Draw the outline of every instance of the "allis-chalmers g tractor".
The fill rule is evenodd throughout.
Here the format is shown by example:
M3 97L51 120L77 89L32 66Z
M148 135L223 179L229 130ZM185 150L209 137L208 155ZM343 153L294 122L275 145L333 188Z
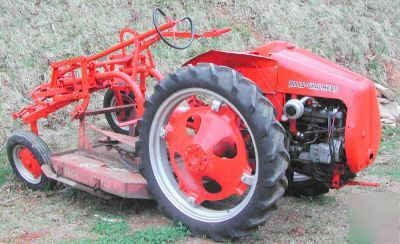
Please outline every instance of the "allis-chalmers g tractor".
M374 83L364 77L287 42L274 41L245 52L208 51L188 61L174 73L164 76L156 69L150 46L161 40L175 49L188 48L194 39L215 37L228 32L230 28L216 29L200 34L194 33L192 20L188 17L177 20L171 19L157 7L153 13L154 29L141 34L127 28L120 31L120 44L97 54L51 63L52 75L49 82L36 87L31 94L34 102L13 115L31 127L29 131L19 131L8 137L7 148L9 161L16 174L33 189L49 189L58 181L108 199L113 195L128 198L154 198L161 212L176 222L181 222L195 234L206 235L215 240L232 239L247 235L251 230L264 223L285 192L289 195L317 196L328 192L329 188L338 189L346 185L374 185L353 181L357 173L372 163L378 152L381 127ZM39 136L37 120L75 102L72 119L79 120L78 145L76 150L54 154ZM92 93L106 89L103 109L87 110ZM113 132L87 123L85 117L104 114ZM158 81L151 96L147 96L149 85L145 80L151 76ZM88 129L104 136L96 139L87 135ZM186 31L179 31L186 25Z

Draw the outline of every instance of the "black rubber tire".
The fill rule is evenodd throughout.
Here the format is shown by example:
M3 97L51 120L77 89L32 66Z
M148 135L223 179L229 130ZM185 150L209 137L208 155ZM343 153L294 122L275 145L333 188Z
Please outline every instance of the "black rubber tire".
M304 196L309 197L315 197L320 196L329 192L329 187L327 186L323 183L313 178L310 178L305 180L299 181L295 181L289 180L289 184L287 189L286 191L286 195L296 197L300 197Z
M284 145L285 131L281 124L275 120L275 112L273 106L263 95L256 85L231 68L205 63L194 66L181 67L177 72L168 76L155 87L155 92L145 103L145 113L139 124L142 167L142 172L148 183L148 190L157 202L159 211L176 222L180 222L189 228L193 235L205 235L216 241L220 241L228 239L233 240L248 235L250 231L265 223L277 206L277 202L283 195L287 186L287 179L285 175L289 160L289 155ZM259 176L254 193L246 207L235 216L222 222L211 223L201 221L191 218L180 211L169 201L160 188L152 169L149 154L149 136L151 125L158 108L169 96L183 89L192 87L208 89L224 97L232 103L244 117L253 133L259 156Z
M122 134L128 135L129 134L129 130L126 130L118 126L113 119L111 113L105 113L105 117L112 130L117 133ZM112 89L108 89L105 94L103 100L103 106L104 108L109 107L111 106L111 102L115 95L114 96L114 92ZM129 95L129 96L134 102L134 96L131 92Z
M21 145L29 149L33 154L41 165L47 164L51 166L51 152L49 148L45 142L41 138L35 134L29 131L19 131L14 133L8 138L6 146L7 155L11 166L15 174L23 181L33 190L48 190L54 187L57 182L45 176L42 171L42 177L40 182L36 184L32 184L25 179L18 170L15 164L12 153L14 148L19 145Z

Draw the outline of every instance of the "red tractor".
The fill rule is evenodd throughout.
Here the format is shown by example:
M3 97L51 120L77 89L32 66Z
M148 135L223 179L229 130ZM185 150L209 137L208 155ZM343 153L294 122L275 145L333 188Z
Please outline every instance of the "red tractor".
M366 78L287 42L270 42L245 52L208 51L188 61L174 73L164 76L156 69L150 47L161 40L173 48L182 49L189 47L193 39L219 36L231 29L216 29L200 34L194 33L192 19L187 17L175 21L158 8L153 11L154 29L141 34L129 29L121 30L119 44L98 54L52 63L52 75L50 81L35 88L32 93L33 104L14 114L14 119L21 119L32 130L16 132L7 141L8 159L15 173L33 189L49 189L58 181L106 198L116 195L127 198L153 198L158 202L159 210L174 221L180 221L195 234L206 235L215 240L240 238L265 222L285 192L291 195L317 196L349 184L368 184L353 181L357 173L371 164L377 155L381 130L378 106L374 83ZM71 113L72 119L79 120L78 149L54 154L39 136L37 121L74 102L75 106ZM106 89L103 109L87 110L92 93ZM102 129L86 122L85 117L104 114L113 131ZM146 80L150 76L159 81L150 97L146 97ZM85 132L88 128L104 136L94 140ZM179 31L185 25L188 31ZM160 16L164 20L160 25Z

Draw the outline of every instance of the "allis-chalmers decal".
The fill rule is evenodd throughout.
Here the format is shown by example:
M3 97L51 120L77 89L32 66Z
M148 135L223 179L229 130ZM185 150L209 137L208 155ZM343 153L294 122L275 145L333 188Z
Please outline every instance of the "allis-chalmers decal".
M310 82L300 81L290 80L289 83L289 88L309 89L312 90L323 91L335 93L335 94L339 92L339 86L331 85L327 84L323 84L314 82Z

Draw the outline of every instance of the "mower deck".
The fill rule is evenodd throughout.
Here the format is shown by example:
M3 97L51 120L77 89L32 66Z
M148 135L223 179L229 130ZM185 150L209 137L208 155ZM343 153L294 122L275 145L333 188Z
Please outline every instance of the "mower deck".
M91 124L85 123L85 117L101 114L112 111L124 110L128 106L117 106L115 107L106 108L90 111L86 111L80 119L78 137L78 149L76 150L52 154L51 159L51 165L42 165L41 168L43 172L47 177L104 198L110 198L114 195L126 198L131 198L150 199L147 189L147 182L139 172L139 162L135 152L137 137L125 135L101 129ZM86 128L90 129L105 136L96 140L93 145L86 133Z
M42 169L46 176L53 179L100 196L107 198L111 198L107 193L126 198L133 198L150 199L146 189L147 184L146 180L135 169L130 169L121 162L113 161L108 158L102 158L95 155L102 155L98 150L95 154L77 150L58 154L54 154L51 158L52 168L48 166L42 166Z

